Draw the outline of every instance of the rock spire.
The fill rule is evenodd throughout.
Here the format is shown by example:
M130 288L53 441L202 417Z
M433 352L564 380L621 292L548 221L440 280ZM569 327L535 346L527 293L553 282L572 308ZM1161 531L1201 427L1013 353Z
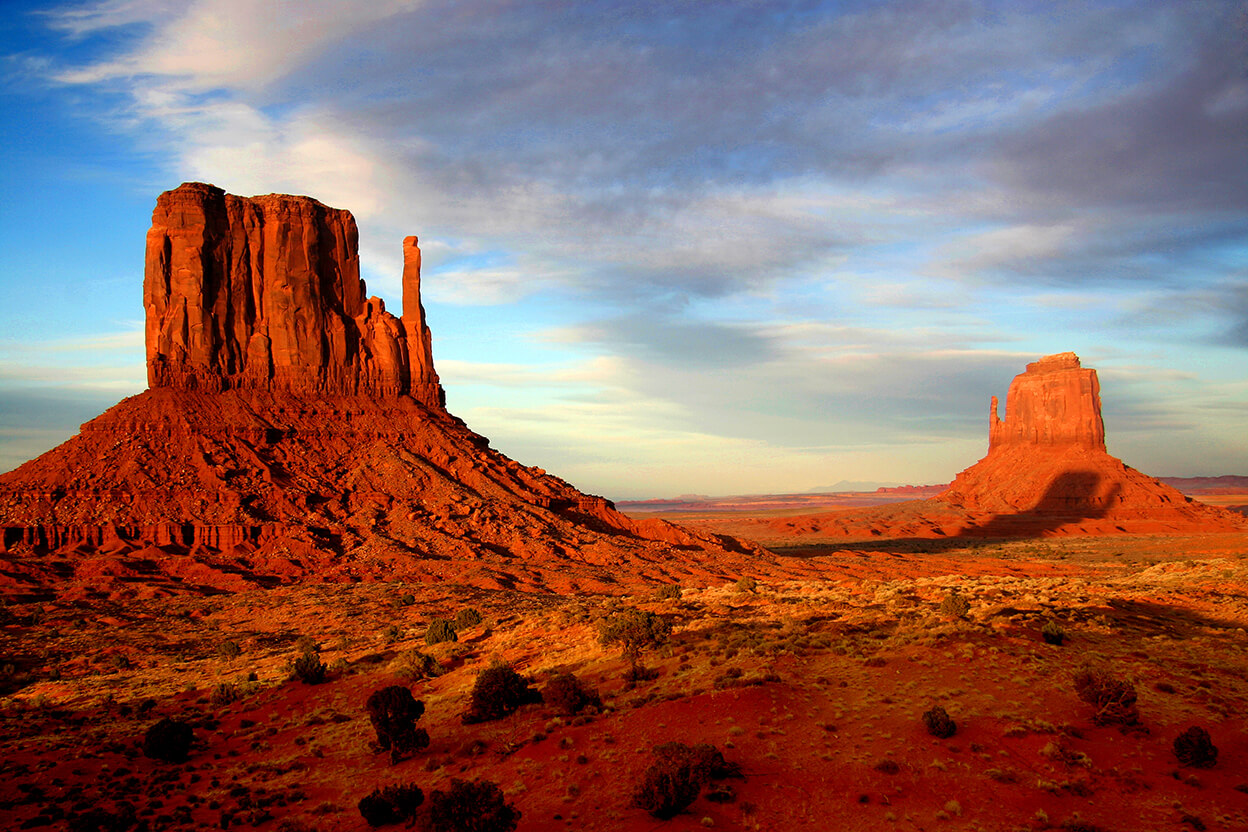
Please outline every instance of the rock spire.
M385 396L408 394L428 407L441 410L445 401L432 361L431 342L419 298L420 258L415 236L404 241L404 313L402 320L387 312L383 300L368 296L359 275L358 230L351 214L307 197L274 194L249 198L234 196L205 183L186 183L159 196L147 237L144 288L149 386L215 392L230 389L263 389L343 395L362 393Z

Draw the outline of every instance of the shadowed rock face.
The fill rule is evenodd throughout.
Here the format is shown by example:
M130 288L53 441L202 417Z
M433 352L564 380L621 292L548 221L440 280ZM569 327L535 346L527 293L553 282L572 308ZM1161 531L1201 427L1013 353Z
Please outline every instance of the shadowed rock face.
M430 408L443 408L444 397L432 364L431 341L419 299L420 255L415 236L404 241L404 312L402 320L387 312L381 299L367 296L359 272L357 227L349 212L328 207L309 197L276 195L242 198L202 183L189 183L159 196L147 240L144 291L149 386L188 390L265 389L344 394L410 395Z

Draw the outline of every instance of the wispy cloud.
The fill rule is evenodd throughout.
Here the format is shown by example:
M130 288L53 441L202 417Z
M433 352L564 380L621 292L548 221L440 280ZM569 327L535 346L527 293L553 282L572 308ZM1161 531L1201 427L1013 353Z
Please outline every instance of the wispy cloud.
M807 2L498 4L480 0L272 3L256 0L115 0L61 7L46 19L95 57L71 62L49 58L47 75L71 90L109 92L94 111L162 160L169 182L203 178L238 193L299 192L351 209L361 222L362 258L374 290L397 293L401 236L418 233L425 251L425 298L450 320L508 319L511 349L549 349L552 368L527 372L460 353L438 359L446 377L513 396L528 383L556 391L561 436L574 418L606 419L598 438L628 429L655 437L651 447L760 449L968 441L982 433L983 406L1037 351L1146 349L1166 339L1248 347L1248 310L1238 258L1248 231L1248 97L1242 11L1226 2L1165 3L884 2L852 6ZM539 436L540 407L472 399L475 414L515 438ZM1179 402L1175 419L1198 418Z

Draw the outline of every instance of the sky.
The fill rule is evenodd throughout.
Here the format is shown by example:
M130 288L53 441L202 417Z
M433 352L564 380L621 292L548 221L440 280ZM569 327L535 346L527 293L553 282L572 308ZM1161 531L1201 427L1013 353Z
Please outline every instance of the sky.
M1238 0L1219 2L653 2L429 0L117 0L60 4L4 0L0 37L0 470L7 470L71 437L79 424L145 387L142 292L143 242L157 195L186 181L208 181L236 194L299 193L355 214L367 288L399 309L403 236L421 237L424 299L449 408L506 454L611 499L801 492L847 483L944 483L986 453L989 399L1039 356L1072 350L1100 374L1109 452L1154 476L1248 474L1248 9Z

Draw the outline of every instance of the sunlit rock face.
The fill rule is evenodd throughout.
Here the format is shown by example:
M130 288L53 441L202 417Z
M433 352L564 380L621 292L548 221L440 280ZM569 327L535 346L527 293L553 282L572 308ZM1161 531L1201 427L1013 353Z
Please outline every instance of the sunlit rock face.
M1072 351L1048 356L1027 365L1025 372L1015 377L1009 388L1005 420L998 418L998 399L992 398L990 421L990 450L1013 445L1052 447L1071 445L1095 451L1105 451L1104 427L1101 415L1100 388L1095 369L1082 367L1079 359Z
M88 423L70 441L0 477L0 549L16 567L0 580L29 588L56 586L58 592L133 593L136 587L231 589L281 580L448 579L481 586L604 589L625 579L670 581L669 571L739 574L766 553L738 540L695 534L660 520L633 520L601 497L584 494L560 478L509 459L446 410L420 296L421 256L416 237L404 239L403 316L389 314L380 299L367 297L359 272L356 225L350 213L301 196L236 197L210 185L191 182L159 196L147 240L144 292L149 390L124 400Z
M1129 467L1106 452L1099 383L1095 369L1083 367L1075 353L1067 352L1044 357L1027 365L1025 372L1015 377L1009 387L1004 420L999 415L997 397L993 397L990 408L988 456L963 472L937 500L969 510L1004 513L1034 512L1075 516L1087 519L1118 517L1138 520L1157 512L1186 511L1190 501L1176 490Z
M429 407L442 408L444 399L432 361L431 342L419 296L420 253L414 236L404 241L404 313L401 319L387 312L383 300L368 296L359 275L358 234L353 215L304 196L272 195L244 198L203 183L188 183L159 197L147 239L144 291L149 386L188 390L263 389L332 394L410 395Z

